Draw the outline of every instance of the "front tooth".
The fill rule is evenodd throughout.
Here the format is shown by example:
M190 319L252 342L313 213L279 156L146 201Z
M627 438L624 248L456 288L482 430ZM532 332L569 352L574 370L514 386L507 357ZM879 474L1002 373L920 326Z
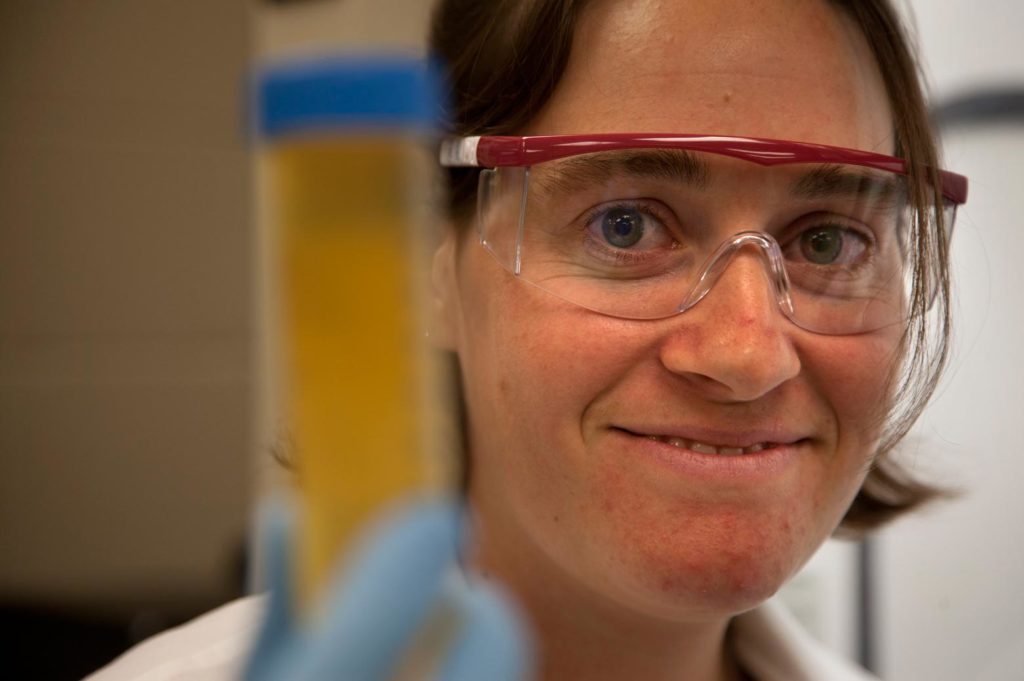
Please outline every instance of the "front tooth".
M765 445L762 443L758 443L746 448L746 453L756 453L761 451L765 449Z
M687 444L685 440L675 437L671 437L666 440L666 443L678 448L686 448Z
M707 454L719 454L719 449L713 446L702 443L696 442L692 442L689 448L693 451L698 453Z
M724 455L741 455L746 451L742 448L732 447L722 447L718 449L719 454Z

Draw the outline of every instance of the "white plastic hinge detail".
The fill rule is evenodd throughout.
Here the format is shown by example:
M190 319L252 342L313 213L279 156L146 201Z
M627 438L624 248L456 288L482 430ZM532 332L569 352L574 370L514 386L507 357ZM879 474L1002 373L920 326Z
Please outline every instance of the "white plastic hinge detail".
M477 159L477 149L480 138L478 135L464 138L452 139L443 141L440 148L440 164L445 167L475 167L480 165Z

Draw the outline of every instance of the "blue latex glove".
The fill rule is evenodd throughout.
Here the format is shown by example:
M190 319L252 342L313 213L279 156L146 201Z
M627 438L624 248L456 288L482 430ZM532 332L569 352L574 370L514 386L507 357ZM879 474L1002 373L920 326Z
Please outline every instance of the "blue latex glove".
M245 681L389 681L412 643L440 606L455 612L462 626L455 631L434 677L437 681L524 681L532 664L527 634L507 597L490 584L454 573L452 568L459 543L460 513L453 505L417 505L389 515L362 541L352 560L341 569L321 612L299 622L293 610L290 541L294 520L288 506L278 501L264 509L262 521L270 595L264 622L246 667Z

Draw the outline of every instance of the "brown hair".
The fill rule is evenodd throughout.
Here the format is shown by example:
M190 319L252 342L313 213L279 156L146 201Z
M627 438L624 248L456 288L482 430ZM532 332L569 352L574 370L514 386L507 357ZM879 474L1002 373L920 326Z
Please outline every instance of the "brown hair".
M912 227L912 269L915 283L911 300L912 316L902 340L906 351L901 365L894 368L895 401L868 476L838 529L848 535L857 535L945 493L915 478L891 456L932 395L947 358L950 332L949 267L938 172L938 148L929 123L919 68L907 36L889 0L827 0L853 20L864 35L878 63L893 110L896 154L909 162L911 197L917 217ZM515 134L539 113L558 84L568 61L577 19L588 0L441 0L433 18L430 46L448 67L453 135ZM478 169L450 169L448 175L448 210L456 224L468 224L475 206Z

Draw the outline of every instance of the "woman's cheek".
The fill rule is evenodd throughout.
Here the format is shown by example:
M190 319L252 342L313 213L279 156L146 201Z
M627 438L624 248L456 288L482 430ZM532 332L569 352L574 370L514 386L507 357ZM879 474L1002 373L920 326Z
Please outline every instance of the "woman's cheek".
M805 344L801 352L806 375L812 387L833 412L836 424L837 454L841 454L847 464L868 465L892 409L894 398L894 378L897 372L901 349L899 329L855 336L815 337Z

